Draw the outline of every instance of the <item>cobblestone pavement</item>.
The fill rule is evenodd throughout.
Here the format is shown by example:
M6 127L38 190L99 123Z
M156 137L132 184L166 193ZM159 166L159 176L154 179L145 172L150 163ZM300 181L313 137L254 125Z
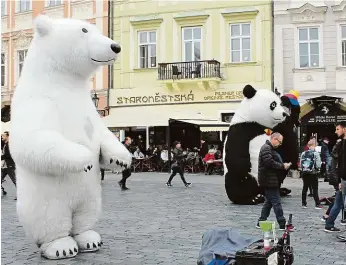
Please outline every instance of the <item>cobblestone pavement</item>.
M103 265L114 264L131 265L146 264L151 265L158 264L185 265L196 264L197 259L201 244L201 237L206 230L214 226L238 228L244 234L260 235L260 231L254 228L262 206L244 206L234 205L230 203L225 193L222 176L187 175L187 179L194 184L189 188L184 187L179 177L174 178L172 188L166 187L167 174L149 173L134 173L129 180L130 191L121 192L117 183L119 175L107 174L103 186L103 213L96 229L101 234L104 244L101 250L95 253L80 254L75 258L69 260L51 261L41 258L35 245L25 238L23 229L19 223L16 214L14 196L15 190L10 180L3 184L9 194L2 198L2 208L1 217L2 227L1 236L2 264L56 264L65 265L70 264ZM290 213L294 214L293 220L297 230L292 234L292 242L295 249L295 264L303 265L318 264L346 264L346 244L337 242L334 235L325 233L320 218L323 211L314 209L312 197L308 201L309 209L302 209L300 201L301 181L296 179L288 179L285 183L287 187L292 188L292 196L283 199L283 208L286 215ZM327 195L332 193L332 188L325 183L320 183L320 195ZM271 220L275 220L272 212Z

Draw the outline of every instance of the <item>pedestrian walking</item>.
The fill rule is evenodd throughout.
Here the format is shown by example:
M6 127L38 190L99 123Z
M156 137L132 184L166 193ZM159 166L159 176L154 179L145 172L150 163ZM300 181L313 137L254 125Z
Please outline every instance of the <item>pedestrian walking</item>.
M122 171L122 178L118 183L121 189L121 190L125 191L130 189L126 186L126 184L127 179L131 176L131 167L129 167ZM132 153L130 149L131 143L132 143L132 139L130 137L126 137L124 142L124 146Z
M1 165L1 184L2 194L6 196L7 193L3 187L2 184L4 181L7 175L8 175L15 186L16 186L15 164L10 153L9 146L9 133L10 132L6 131L2 134L3 147L2 145ZM17 198L16 196L15 201Z
M336 126L336 130L335 132L341 141L337 143L336 149L337 155L337 173L330 176L336 178L336 183L338 183L338 190L336 193L334 204L332 208L326 221L325 227L324 231L329 232L340 232L339 228L335 227L335 221L340 212L345 210L346 183L346 122L339 122ZM346 225L346 219L341 220L341 225Z
M174 147L173 152L173 162L171 167L172 169L172 173L169 178L168 182L165 184L170 187L171 185L172 187L171 182L177 173L179 174L185 186L188 187L192 184L190 183L189 183L185 180L184 173L184 158L188 155L182 150L181 145L182 144L178 141L175 141L173 144Z
M300 165L303 182L302 197L302 207L307 209L307 202L306 200L308 188L311 187L312 189L312 194L315 201L315 209L323 209L319 199L318 192L318 180L319 174L321 167L322 162L319 153L315 150L316 144L315 140L310 140L308 143L308 150L303 152L300 159Z
M279 224L279 229L284 231L286 223L281 203L280 194L280 189L279 191L281 180L279 176L281 176L283 170L288 170L292 163L283 163L275 150L277 148L282 144L283 140L283 136L278 133L273 133L270 138L262 147L260 151L259 157L258 174L259 185L264 189L265 197L265 202L262 209L260 218L258 220L256 227L259 228L259 221L266 221L270 214L271 208L273 208L276 216L277 221Z

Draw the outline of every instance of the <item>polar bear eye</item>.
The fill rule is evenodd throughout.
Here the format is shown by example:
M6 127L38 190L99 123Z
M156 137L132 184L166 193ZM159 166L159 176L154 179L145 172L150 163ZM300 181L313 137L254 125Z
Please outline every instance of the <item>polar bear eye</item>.
M272 111L276 108L277 104L275 101L270 104L270 108Z
M85 28L82 28L82 30L85 34L86 33L89 31Z

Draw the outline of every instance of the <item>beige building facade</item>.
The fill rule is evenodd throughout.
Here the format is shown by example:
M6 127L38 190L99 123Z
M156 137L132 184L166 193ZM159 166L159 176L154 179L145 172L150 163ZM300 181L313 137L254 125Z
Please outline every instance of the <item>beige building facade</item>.
M84 20L96 25L103 34L108 36L108 1L92 0L85 0L81 1L71 0L40 0L36 1L32 0L1 0L1 85L1 103L2 107L11 104L11 99L15 90L28 49L33 36L33 28L34 18L39 14L45 14L54 19L61 18L74 18ZM90 89L93 96L96 93L99 99L98 108L102 114L107 105L108 77L109 70L107 66L102 66L90 80Z

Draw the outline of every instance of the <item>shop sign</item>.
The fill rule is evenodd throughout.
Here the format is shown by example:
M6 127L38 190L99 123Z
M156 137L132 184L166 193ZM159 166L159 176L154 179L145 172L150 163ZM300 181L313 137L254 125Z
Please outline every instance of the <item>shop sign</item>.
M181 94L168 94L156 93L153 95L138 96L126 97L124 96L116 98L116 105L138 105L163 104L161 105L167 104L178 103L201 102L220 101L239 100L243 100L243 91L237 91L215 92L208 96L205 95L205 93L200 93L196 94L191 91L189 93Z
M317 109L316 107L315 115L311 117L308 119L308 123L325 124L329 124L338 122L342 121L346 121L346 113L345 115L341 114L337 114L337 109L335 105L335 103L327 102L322 102L324 103L317 104Z

